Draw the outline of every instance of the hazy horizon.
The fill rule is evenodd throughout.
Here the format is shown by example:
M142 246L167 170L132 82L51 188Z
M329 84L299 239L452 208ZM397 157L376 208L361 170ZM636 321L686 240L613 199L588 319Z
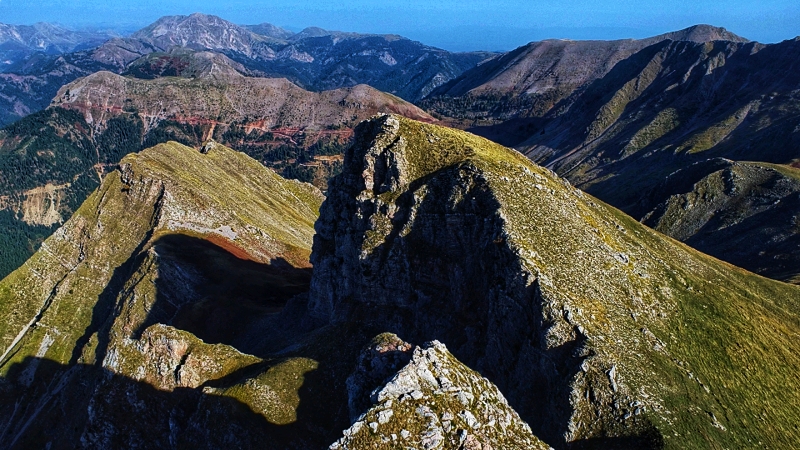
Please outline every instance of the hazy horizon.
M362 0L355 0L331 5L317 1L293 2L278 0L267 4L239 1L214 3L203 0L165 3L148 0L107 3L96 0L79 0L67 3L62 0L47 0L33 4L26 0L0 0L0 23L31 25L37 22L58 23L71 28L111 29L124 34L144 27L165 15L188 15L195 12L220 16L224 19L242 25L270 23L296 32L310 26L333 30L367 33L396 34L434 46L453 51L487 50L492 51L507 51L532 41L552 38L601 40L649 37L699 24L707 24L724 28L740 36L764 43L772 43L796 37L800 32L800 5L789 1L775 0L756 3L748 1L713 2L676 0L668 3L646 0L637 2L598 0L591 2L581 0L541 1L534 4L515 1L441 1L433 5L416 0L407 1L402 4L376 4Z

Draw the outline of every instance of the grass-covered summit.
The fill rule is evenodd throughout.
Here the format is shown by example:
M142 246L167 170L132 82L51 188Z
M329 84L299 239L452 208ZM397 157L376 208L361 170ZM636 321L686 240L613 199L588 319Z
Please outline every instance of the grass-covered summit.
M310 309L316 317L330 323L365 322L415 342L439 339L461 360L496 384L535 434L551 445L651 448L705 448L790 447L800 439L800 413L790 397L798 388L800 318L797 313L800 293L796 287L769 280L711 258L654 231L580 191L512 150L463 132L384 115L360 125L355 145L346 153L343 173L332 180L316 229Z
M252 354L252 329L284 306L288 298L306 289L310 276L309 253L322 194L309 184L283 179L248 156L209 141L200 151L171 142L127 156L65 224L25 264L0 282L0 416L5 424L0 440L5 448L71 448L79 444L89 448L180 447L251 447L265 439L265 430L296 421L302 375L317 367L309 358L266 359Z

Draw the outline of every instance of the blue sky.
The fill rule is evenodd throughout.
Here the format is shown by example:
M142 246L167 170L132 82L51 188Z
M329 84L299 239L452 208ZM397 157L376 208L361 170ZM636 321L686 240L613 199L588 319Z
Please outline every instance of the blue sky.
M536 0L532 1L488 0L416 0L378 1L374 0L304 1L275 0L271 1L233 1L185 0L179 1L135 0L0 0L0 22L18 24L46 21L75 26L97 26L127 30L136 29L155 21L159 16L200 12L217 15L240 24L268 22L297 31L307 26L318 26L329 29L376 33L394 33L451 50L508 50L531 41L550 38L593 39L639 38L676 30L700 23L722 26L740 35L766 43L776 42L800 35L800 0L728 0L722 1L688 0Z

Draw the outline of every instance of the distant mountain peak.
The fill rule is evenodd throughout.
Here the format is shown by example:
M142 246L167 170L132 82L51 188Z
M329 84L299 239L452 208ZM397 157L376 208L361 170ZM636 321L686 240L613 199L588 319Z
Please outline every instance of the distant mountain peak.
M194 13L188 16L180 15L162 17L152 24L132 34L131 38L150 42L160 49L165 50L175 46L213 50L233 50L247 55L251 55L253 43L262 42L265 38L245 28L216 16L199 13Z
M336 32L329 31L319 27L308 27L293 36L292 35L293 40L297 40L305 38L313 37L317 37L328 36Z
M698 24L684 29L663 34L652 38L661 40L665 39L669 39L677 41L705 42L714 41L726 41L743 43L747 42L751 42L750 40L735 34L722 27L717 27L706 24Z
M244 28L217 16L200 13L194 13L188 16L184 15L163 16L150 25L132 34L132 38L144 39L158 37L167 34L177 34L191 31L200 32L192 28L198 26L205 30L216 28L237 29L246 32Z
M285 40L295 35L295 33L286 29L277 26L270 23L260 23L262 24L250 25L243 25L243 27L255 33L260 35L277 39Z

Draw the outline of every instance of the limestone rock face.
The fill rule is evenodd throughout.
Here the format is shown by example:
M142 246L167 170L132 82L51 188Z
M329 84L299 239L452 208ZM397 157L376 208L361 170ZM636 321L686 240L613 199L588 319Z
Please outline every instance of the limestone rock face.
M386 380L372 391L371 400L374 404L354 421L353 425L344 432L344 436L332 445L330 449L357 449L394 447L428 449L460 448L471 449L545 449L551 448L532 435L529 425L524 423L493 384L461 363L451 355L444 344L436 341L414 348L393 335L381 335L363 353L357 373L375 373L383 369L395 369ZM359 396L360 390L351 390L351 405L354 395ZM358 383L352 376L348 386L355 387ZM393 363L402 360L407 361L397 369ZM398 358L390 353L400 353L411 358Z
M361 323L402 336L413 342L441 341L460 360L496 384L535 435L554 447L600 445L642 448L742 445L752 439L779 445L798 432L785 418L798 416L781 401L787 383L793 385L799 358L776 351L755 350L797 348L790 336L800 324L795 312L800 293L796 288L757 277L696 252L645 227L616 210L584 194L517 153L466 133L385 115L361 124L355 142L345 156L344 172L332 180L317 223L312 256L314 270L309 297L309 314L321 324ZM746 425L761 422L744 403L752 401L767 406L775 428ZM750 349L741 353L730 347L737 344ZM759 390L751 389L753 379L759 379ZM765 331L784 328L789 334Z

